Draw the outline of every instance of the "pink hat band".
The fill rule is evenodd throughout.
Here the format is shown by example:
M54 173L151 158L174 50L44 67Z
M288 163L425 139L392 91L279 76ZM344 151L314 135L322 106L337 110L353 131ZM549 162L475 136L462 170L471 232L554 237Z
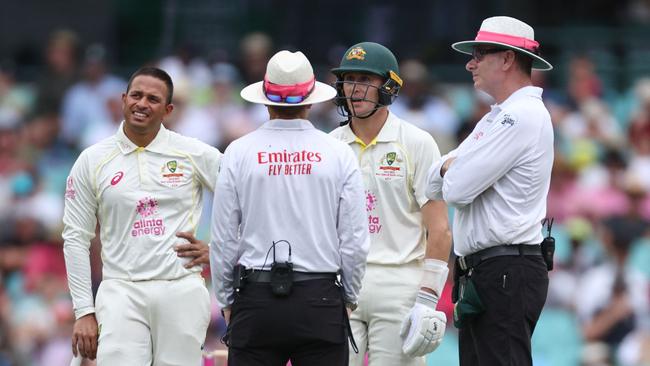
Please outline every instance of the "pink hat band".
M531 51L536 52L537 48L539 47L539 43L537 41L523 37L509 35L507 34L498 33L486 31L479 31L476 36L475 41L480 41L497 42L507 44L512 46L522 48Z

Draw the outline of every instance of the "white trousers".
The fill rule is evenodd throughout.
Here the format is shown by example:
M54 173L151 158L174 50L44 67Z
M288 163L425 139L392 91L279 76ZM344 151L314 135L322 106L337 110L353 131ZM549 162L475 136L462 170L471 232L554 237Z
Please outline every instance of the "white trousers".
M97 366L114 366L118 365L141 366L189 366L202 365L202 349L210 319L210 299L204 280L198 273L176 280L156 280L135 282L122 280L110 279L101 282L96 299L96 315L99 325L99 338L97 360Z
M350 350L350 366L363 366L364 354L368 351L369 359L369 366L425 366L425 357L410 358L402 353L402 339L399 335L402 321L407 316L415 301L422 275L422 267L418 261L400 266L368 264L363 281L358 307L351 315L351 326L354 337L359 349L359 355Z

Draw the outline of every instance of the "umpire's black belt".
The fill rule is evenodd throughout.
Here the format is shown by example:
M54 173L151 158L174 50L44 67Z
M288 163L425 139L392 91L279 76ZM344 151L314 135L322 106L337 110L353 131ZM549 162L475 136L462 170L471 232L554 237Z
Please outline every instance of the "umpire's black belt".
M464 271L477 266L483 261L498 256L541 256L542 254L540 245L516 244L510 245L503 245L487 248L466 256L458 258L458 263L461 269Z
M291 273L293 282L297 282L310 280L325 279L330 279L334 282L337 278L337 273L317 272L299 272L295 271ZM259 282L266 283L271 282L271 272L263 270L246 270L246 278L245 276L247 282Z

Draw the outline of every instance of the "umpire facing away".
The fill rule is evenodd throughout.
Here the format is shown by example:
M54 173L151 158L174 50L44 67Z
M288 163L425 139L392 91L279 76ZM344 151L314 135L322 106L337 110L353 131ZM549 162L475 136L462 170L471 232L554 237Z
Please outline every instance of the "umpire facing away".
M546 213L546 203L553 161L553 131L550 116L542 100L542 89L531 85L531 69L549 70L553 67L539 55L539 44L535 41L533 28L521 21L510 17L500 16L484 19L475 40L453 43L453 49L473 56L465 67L472 74L474 86L492 96L497 102L478 123L469 137L431 168L427 193L430 199L442 199L456 208L453 227L454 250L457 256L454 296L455 305L454 322L459 329L460 365L465 366L532 365L530 339L546 299L548 284L547 265L552 265L552 258L543 254L551 239L543 239L541 222Z
M349 311L357 301L369 246L362 180L356 157L348 145L316 129L307 119L311 104L329 101L336 95L335 89L316 80L310 63L302 52L280 51L269 60L264 80L244 88L240 94L245 100L266 105L271 119L255 131L231 143L224 155L218 179L212 218L212 242L210 255L213 283L218 304L223 309L228 328L224 341L229 345L228 365L285 365L289 359L294 366L307 365L348 365Z

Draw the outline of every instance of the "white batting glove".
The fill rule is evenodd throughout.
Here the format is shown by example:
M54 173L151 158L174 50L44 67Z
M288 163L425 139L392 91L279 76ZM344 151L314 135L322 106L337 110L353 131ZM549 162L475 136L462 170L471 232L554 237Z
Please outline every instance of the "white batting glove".
M442 312L435 310L438 300L437 296L428 292L420 290L417 296L415 304L407 316L402 323L400 335L403 339L403 344L402 349L404 354L411 357L416 357L423 356L435 350L441 343L446 327L446 315Z

